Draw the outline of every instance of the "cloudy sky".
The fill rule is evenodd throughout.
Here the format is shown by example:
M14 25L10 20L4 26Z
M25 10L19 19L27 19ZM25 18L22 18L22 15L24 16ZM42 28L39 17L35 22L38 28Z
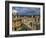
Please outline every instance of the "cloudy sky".
M30 7L12 7L12 10L17 11L18 14L21 15L40 15L40 8L38 8L32 7L34 8Z

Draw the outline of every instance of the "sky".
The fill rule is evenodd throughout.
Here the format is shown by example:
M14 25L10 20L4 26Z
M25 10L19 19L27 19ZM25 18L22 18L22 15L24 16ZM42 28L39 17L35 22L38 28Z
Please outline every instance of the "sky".
M28 16L33 15L40 15L40 8L30 7L12 7L12 10L16 11L16 13L18 13L20 15L30 15Z

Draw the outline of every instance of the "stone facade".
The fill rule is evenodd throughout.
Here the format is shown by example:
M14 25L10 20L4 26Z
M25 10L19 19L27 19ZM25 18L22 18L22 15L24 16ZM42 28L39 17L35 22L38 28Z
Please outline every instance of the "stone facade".
M32 29L33 30L39 30L40 28L40 16L15 16L13 19L13 20L16 19L14 20L19 19L17 20L22 19L22 23L26 25L27 27ZM15 27L14 25L13 28Z

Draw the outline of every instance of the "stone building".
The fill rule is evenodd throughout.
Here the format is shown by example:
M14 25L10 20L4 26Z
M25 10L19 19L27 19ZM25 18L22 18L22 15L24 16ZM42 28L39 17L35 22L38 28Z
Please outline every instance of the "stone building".
M19 19L17 18L22 19L22 22L26 25L33 30L39 30L40 28L40 16L16 16L12 19L17 19L15 18Z

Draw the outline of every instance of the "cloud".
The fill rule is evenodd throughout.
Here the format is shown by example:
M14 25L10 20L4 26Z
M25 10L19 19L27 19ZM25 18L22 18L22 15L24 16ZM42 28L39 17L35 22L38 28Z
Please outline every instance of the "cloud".
M40 8L38 8L32 7L34 8L30 7L13 7L13 10L19 11L17 13L20 15L40 15Z

